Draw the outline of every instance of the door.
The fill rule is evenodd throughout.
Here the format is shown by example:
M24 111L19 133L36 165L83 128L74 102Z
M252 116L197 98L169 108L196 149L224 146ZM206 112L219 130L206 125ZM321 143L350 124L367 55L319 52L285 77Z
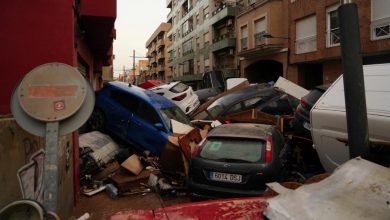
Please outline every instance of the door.
M138 107L137 113L133 115L128 125L129 126L127 135L133 139L142 150L148 150L155 155L160 155L166 144L168 136L166 128L163 123L156 110L151 106L147 103L141 101ZM158 123L162 125L158 128L154 125Z
M116 102L111 104L107 110L107 114L111 114L109 115L110 120L107 121L109 129L121 138L126 139L127 131L127 125L131 118L134 112L136 111L138 104L137 100L135 100L126 93L121 91L113 90L110 93L110 97L114 100L109 102Z

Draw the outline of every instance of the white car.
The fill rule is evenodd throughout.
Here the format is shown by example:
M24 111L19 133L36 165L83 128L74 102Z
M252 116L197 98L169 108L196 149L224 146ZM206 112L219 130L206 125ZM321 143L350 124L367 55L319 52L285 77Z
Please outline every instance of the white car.
M198 97L194 92L191 86L189 86L181 82L173 82L151 88L150 89L150 90L171 100L175 103L187 114L189 114L195 110L200 104Z

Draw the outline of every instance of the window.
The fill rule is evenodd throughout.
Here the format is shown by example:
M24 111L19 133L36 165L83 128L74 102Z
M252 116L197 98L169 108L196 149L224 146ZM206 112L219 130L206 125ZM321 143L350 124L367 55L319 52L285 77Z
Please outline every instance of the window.
M265 44L265 38L263 36L266 32L266 21L265 17L263 17L255 21L255 33L254 37L255 41L255 46L260 46Z
M189 40L183 43L183 55L189 54L189 53L193 52L192 43L192 39Z
M312 52L317 50L317 34L316 15L313 15L296 21L296 54L300 54L305 53Z
M210 66L209 61L209 59L205 59L204 62L205 66L205 70L203 71L205 71L209 70Z
M177 84L171 88L170 88L169 92L170 91L174 93L181 93L185 91L189 88L189 86L183 83L179 83Z
M113 99L125 108L129 110L130 112L135 113L137 112L138 107L140 104L140 100L130 95L120 91L112 90L110 93L110 95Z
M207 6L203 11L204 16L204 20L208 18L209 16L209 9Z
M150 106L143 102L141 103L140 103L137 114L140 117L144 120L148 122L153 125L153 124L160 123L161 123L160 118L155 110Z
M250 162L254 163L260 161L262 158L261 154L262 154L265 143L263 140L255 139L251 139L215 138L209 138L204 144L200 153L200 157L207 159L223 161L235 160L236 161ZM238 149L237 146L241 146Z
M390 1L386 0L371 0L371 39L374 40L382 39L390 37Z
M241 50L246 50L248 47L248 30L247 25L243 26L241 28Z
M327 9L327 47L339 46L340 44L340 32L339 25L338 10L339 5L335 5Z
M208 32L204 34L204 42L205 44L209 42L209 32Z

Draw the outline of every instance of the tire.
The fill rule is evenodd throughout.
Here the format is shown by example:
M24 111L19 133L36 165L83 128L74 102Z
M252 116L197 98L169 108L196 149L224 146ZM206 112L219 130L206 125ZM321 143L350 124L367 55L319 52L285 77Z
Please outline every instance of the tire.
M103 112L99 109L94 109L90 117L87 122L87 125L90 130L95 131L93 130L103 131L105 127L106 123L106 118Z

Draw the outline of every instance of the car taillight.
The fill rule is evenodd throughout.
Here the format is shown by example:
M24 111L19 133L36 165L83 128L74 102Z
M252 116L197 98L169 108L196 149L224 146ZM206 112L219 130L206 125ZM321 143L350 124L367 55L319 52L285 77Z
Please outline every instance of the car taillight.
M266 144L265 159L265 163L271 163L272 161L272 137L268 137L270 138L267 138Z
M304 107L306 108L308 105L304 100L303 97L300 101L300 104Z
M207 139L205 138L192 150L191 154L193 157L198 155L201 149L201 147L205 141Z
M186 93L183 94L173 98L171 99L175 101L180 101L184 99L187 95Z

